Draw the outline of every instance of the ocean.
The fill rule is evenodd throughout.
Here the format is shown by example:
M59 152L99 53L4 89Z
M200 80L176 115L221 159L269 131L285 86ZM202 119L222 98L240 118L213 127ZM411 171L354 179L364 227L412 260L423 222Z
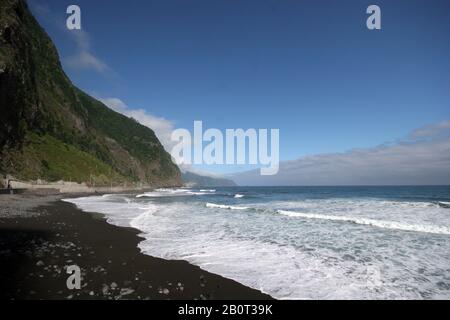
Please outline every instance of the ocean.
M145 239L138 245L143 253L165 259L185 260L210 272L218 274L269 294L277 299L450 299L450 209L439 207L438 202L450 202L450 186L422 186L418 187L236 187L201 189L186 188L176 189L161 189L136 195L120 194L65 199L86 212L103 213L111 224L139 229Z

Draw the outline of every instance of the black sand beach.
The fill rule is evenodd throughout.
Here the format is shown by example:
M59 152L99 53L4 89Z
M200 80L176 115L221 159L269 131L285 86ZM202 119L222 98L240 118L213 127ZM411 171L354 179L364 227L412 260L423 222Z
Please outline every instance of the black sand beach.
M148 256L141 253L137 246L141 239L137 230L109 225L101 215L83 213L71 204L60 201L61 195L0 195L0 288L0 299L32 299L157 299L191 300L196 299L249 299L253 300L270 299L271 297L256 290L244 286L234 281L207 272L184 261L169 261ZM80 266L82 273L82 288L78 290L69 290L66 285L68 275L65 268L70 265Z

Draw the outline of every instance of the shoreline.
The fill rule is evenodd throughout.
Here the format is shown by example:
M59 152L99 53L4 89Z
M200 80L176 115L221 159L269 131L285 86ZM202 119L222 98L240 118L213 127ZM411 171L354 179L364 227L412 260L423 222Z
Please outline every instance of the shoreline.
M166 260L142 254L137 245L144 239L139 236L140 231L130 227L120 227L109 224L101 213L87 213L78 209L75 205L61 201L62 198L70 198L80 196L76 194L58 195L0 195L0 263L2 267L0 278L0 299L6 300L71 299L89 299L112 300L126 299L177 300L229 300L262 300L273 299L268 295L232 280L203 270L182 260ZM68 265L79 265L82 275L81 290L69 290L65 284L70 275L65 272Z

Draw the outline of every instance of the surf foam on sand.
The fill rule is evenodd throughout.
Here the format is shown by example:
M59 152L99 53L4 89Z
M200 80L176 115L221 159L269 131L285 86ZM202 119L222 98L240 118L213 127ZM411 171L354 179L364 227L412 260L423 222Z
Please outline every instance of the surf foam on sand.
M68 200L85 211L104 213L110 223L140 229L145 240L138 245L143 253L165 259L185 260L206 270L232 279L281 299L413 299L450 298L450 291L443 285L447 280L450 261L450 220L448 209L440 208L435 201L415 201L408 195L407 200L399 201L381 197L327 195L326 199L313 194L308 197L294 189L277 193L276 189L244 189L252 196L234 199L235 194L244 194L240 189L218 189L213 192L196 189L159 189L137 198L133 195L115 195L74 199Z

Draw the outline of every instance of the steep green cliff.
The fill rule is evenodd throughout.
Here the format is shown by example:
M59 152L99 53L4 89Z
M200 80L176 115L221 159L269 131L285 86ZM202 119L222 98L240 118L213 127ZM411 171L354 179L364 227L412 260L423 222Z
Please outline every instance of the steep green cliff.
M99 184L138 182L156 186L168 186L181 184L180 172L151 129L141 125L135 121L109 109L105 105L89 96L74 86L62 69L57 51L51 40L33 17L24 0L0 0L0 173L8 173L25 180L44 179L49 181L66 180L81 182L88 182L94 179Z

